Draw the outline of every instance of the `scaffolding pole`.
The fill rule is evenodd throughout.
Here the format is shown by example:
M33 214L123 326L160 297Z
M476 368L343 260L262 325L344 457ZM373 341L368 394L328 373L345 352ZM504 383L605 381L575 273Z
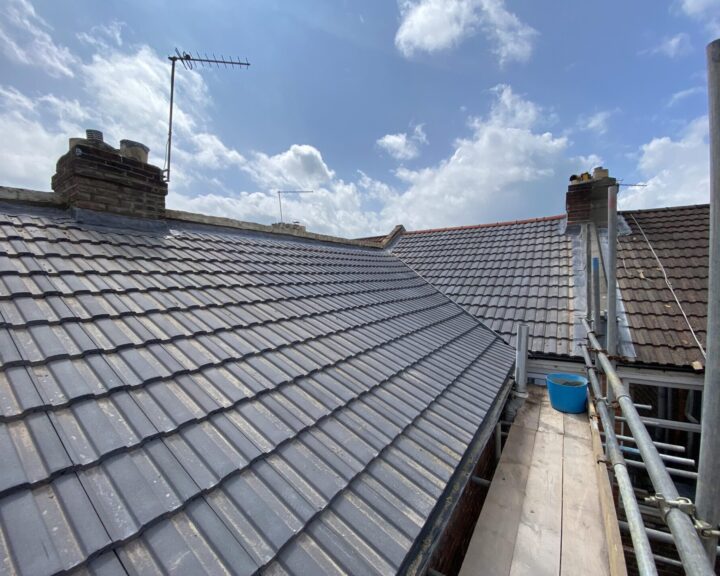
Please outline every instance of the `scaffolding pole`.
M687 502L681 499L673 481L634 405L627 389L618 376L612 362L601 348L600 343L586 320L583 320L590 346L596 350L598 362L606 377L608 388L612 388L617 402L639 449L649 477L654 488L656 501L666 522L672 533L687 576L712 576L715 572L706 554L704 545L696 530L692 517L683 506Z
M599 258L595 257L592 260L592 284L593 292L592 290L593 327L598 335L603 335L602 324L600 298L600 283L599 266L600 268Z
M620 495L626 515L640 576L654 576L658 574L653 557L653 553L647 535L642 517L630 478L625 460L613 429L606 398L602 395L601 387L591 360L587 347L583 346L582 350L585 361L588 376L597 411L605 431L605 450L615 475Z
M516 390L517 394L522 397L527 397L527 368L528 346L529 326L520 322L517 326L516 345L516 366L515 370Z
M698 517L716 530L720 522L720 436L717 429L720 418L720 38L707 45L710 140L710 179L711 183L710 212L710 239L706 360L701 423L702 429L701 433L696 503ZM718 537L706 538L705 545L709 560L714 565L716 556Z
M585 223L583 229L585 256L585 270L586 292L586 317L588 321L592 321L592 266L591 243L591 232L590 223Z
M607 289L606 344L608 355L612 358L617 355L617 298L616 283L617 261L617 201L618 185L608 187L608 249L607 253L608 257L605 271L607 280ZM614 401L614 391L608 380L606 388L606 394L609 402ZM614 413L611 413L611 417L614 423ZM614 359L612 363L614 370L615 366Z

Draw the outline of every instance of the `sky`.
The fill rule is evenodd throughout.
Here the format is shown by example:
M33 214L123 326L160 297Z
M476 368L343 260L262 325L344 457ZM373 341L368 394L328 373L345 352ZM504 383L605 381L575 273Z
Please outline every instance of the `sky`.
M248 69L177 70L168 208L267 223L280 220L276 191L305 189L313 193L283 197L284 220L299 221L313 231L349 237L387 233L397 224L419 229L530 218L563 213L568 176L602 165L624 184L643 184L621 187L620 206L625 209L704 203L710 198L705 44L720 36L720 0L609 0L602 2L515 0L217 0L189 1L3 0L0 10L0 185L48 190L57 159L67 151L69 137L82 137L86 128L101 129L112 146L126 137L150 146L150 162L163 167L168 127L170 64L167 58L175 50L247 58Z

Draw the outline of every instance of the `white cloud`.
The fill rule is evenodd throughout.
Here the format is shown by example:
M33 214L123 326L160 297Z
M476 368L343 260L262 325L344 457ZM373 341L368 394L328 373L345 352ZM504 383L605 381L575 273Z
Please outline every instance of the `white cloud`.
M705 203L709 201L709 162L708 121L707 117L700 117L691 122L676 140L669 137L656 138L641 147L638 171L644 179L645 187L624 189L619 204L622 209L648 208L653 207Z
M74 77L74 68L77 63L77 59L67 47L55 43L49 33L51 29L47 23L37 15L33 6L26 0L5 0L0 9L0 46L7 57L21 64L40 67L53 77Z
M404 56L409 57L418 52L435 52L453 48L480 29L494 45L493 52L497 55L501 65L511 61L527 61L531 56L537 31L521 21L516 15L506 9L504 0L402 0L400 4L401 22L396 34L395 41L396 46Z
M667 103L667 107L671 107L688 98L695 95L699 94L703 94L707 91L704 87L698 86L676 92L672 94Z
M418 170L398 169L397 176L408 186L405 191L388 198L381 214L388 225L400 222L411 228L435 227L460 223L484 222L506 216L505 206L512 202L528 202L537 197L539 187L555 175L557 170L565 170L569 173L574 168L563 155L568 143L565 138L553 136L550 132L536 131L545 115L541 107L519 96L508 86L499 86L496 90L496 99L488 116L470 119L471 136L456 140L453 155L436 165Z
M287 151L271 156L255 152L244 168L258 185L268 190L287 188L308 188L315 191L311 194L284 197L283 202L285 221L298 219L312 230L344 236L355 236L386 232L400 222L413 229L467 223L475 223L507 218L512 211L506 208L514 203L541 203L540 190L551 183L557 174L577 172L579 166L589 168L600 163L598 156L566 159L567 140L539 130L548 115L544 109L514 92L509 86L499 86L494 91L495 99L488 115L468 119L469 135L456 141L451 155L437 164L416 170L398 169L396 174L401 184L395 185L374 179L360 170L355 181L347 182L337 177L316 148L308 145L290 147ZM228 199L220 193L203 195L192 198L174 193L168 197L169 204L176 208L268 223L278 220L277 198L274 194L242 192Z
M418 157L420 153L420 145L428 143L422 124L415 126L410 134L406 133L387 134L376 141L377 145L391 156L397 160L410 160Z
M85 43L98 48L120 47L123 43L122 34L122 30L125 25L125 22L113 21L106 25L98 25L91 27L90 32L79 32L76 36L79 40Z
M684 14L699 21L703 22L708 33L713 36L720 34L720 0L679 0L679 7Z
M292 189L315 190L331 181L335 175L333 171L329 169L318 150L312 146L294 144L286 151L273 156L260 152L255 152L251 162L244 167L245 171L249 173L255 182L265 189Z
M56 160L67 148L67 136L61 133L56 126L48 126L41 118L41 112L47 102L42 100L34 101L13 88L0 86L0 134L4 134L0 141L0 156L3 160L0 170L3 184L11 183L16 186L35 189L50 190L50 177L53 173Z
M670 37L665 37L657 46L640 52L643 54L658 54L666 56L670 58L676 58L688 54L692 49L689 35L686 33L679 33Z
M700 17L712 12L718 13L716 12L720 10L720 0L681 0L680 4L682 9L687 15Z
M599 135L607 134L608 128L608 123L610 119L618 110L603 110L579 119L578 128L585 131L593 132Z

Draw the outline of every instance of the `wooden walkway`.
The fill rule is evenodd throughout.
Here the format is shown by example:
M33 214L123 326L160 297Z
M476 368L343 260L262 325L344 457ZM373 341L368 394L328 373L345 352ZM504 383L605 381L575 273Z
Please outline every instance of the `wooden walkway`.
M530 386L530 396L518 413L509 434L460 572L460 576L572 576L602 576L624 573L624 563L612 558L614 568L611 573L606 533L607 506L601 506L601 498L611 498L604 466L599 472L596 453L599 440L593 437L587 414L573 415L559 413L551 407L544 387ZM619 538L611 548L615 550L620 547Z

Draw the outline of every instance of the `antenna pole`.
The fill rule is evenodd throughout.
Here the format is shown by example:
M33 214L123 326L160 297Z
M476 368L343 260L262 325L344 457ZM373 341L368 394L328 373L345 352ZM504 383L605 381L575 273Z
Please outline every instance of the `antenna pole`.
M277 190L278 199L280 216L280 223L283 223L282 198L282 194L304 194L313 193L315 190Z
M170 97L169 122L167 148L165 178L166 182L170 182L170 167L171 161L172 139L173 108L174 98L174 83L175 75L176 59L171 57L171 74Z
M251 66L248 61L243 62L239 60L225 59L222 55L219 59L214 56L210 58L206 55L202 58L197 51L196 57L186 52L181 53L176 47L175 54L167 57L171 62L171 75L170 98L169 123L166 156L166 166L164 172L166 182L170 181L171 156L172 144L172 132L175 70L177 61L181 63L186 70L194 70L197 65L204 68L206 65L211 68L214 63L219 69L220 63L227 67L236 67L241 68Z

